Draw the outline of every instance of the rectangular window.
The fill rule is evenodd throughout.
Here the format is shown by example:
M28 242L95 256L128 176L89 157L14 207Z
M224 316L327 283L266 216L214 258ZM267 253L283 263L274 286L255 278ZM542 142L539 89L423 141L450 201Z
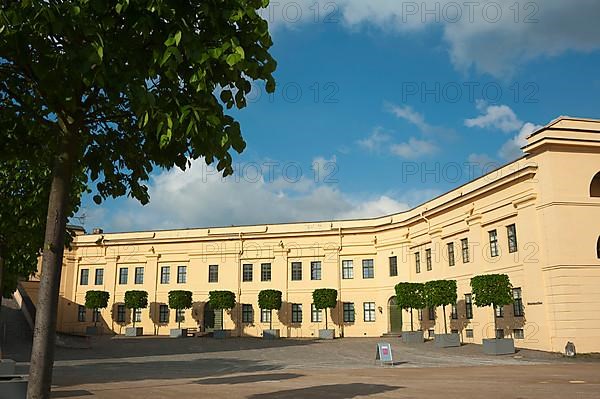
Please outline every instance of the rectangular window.
M498 245L497 232L496 230L492 230L487 233L489 233L490 253L491 257L497 257L499 254Z
M119 271L119 284L124 285L128 283L128 268L120 268Z
M363 279L373 279L374 277L374 264L373 259L366 259L362 260L362 265Z
M242 323L253 323L253 308L251 304L242 304Z
M497 329L496 332L496 339L503 339L504 337L504 330L502 329Z
M353 271L353 261L351 260L343 260L342 263L342 278L345 279L353 279L354 276Z
M426 266L428 271L431 271L432 269L432 250L430 249L426 249Z
M178 266L177 283L179 284L183 284L187 282L187 267L185 266Z
M169 309L168 305L162 304L161 304L159 308L159 322L162 323L168 323L169 321Z
M313 304L311 304L311 322L316 323L318 322L322 322L322 312L320 309L316 309L315 305Z
M457 304L455 303L451 305L451 319L455 320L459 319L458 318Z
M417 313L418 319L419 321L423 321L423 311L422 309L418 309Z
M321 280L321 273L322 275L321 266L321 262L319 261L314 261L312 262L311 263L311 280Z
M266 282L271 281L272 277L271 267L271 263L265 263L261 264L261 281Z
M508 243L509 253L513 253L518 251L517 239L516 230L516 225L514 224L510 224L512 225L507 226L507 233Z
M457 329L451 329L451 333L454 334L458 334L459 332L459 330Z
M92 321L95 322L99 322L101 321L101 317L100 310L98 309L94 309L92 312Z
M495 307L495 317L498 318L503 318L504 316L504 307L499 305Z
M302 280L302 263L300 262L292 262L291 267L291 280L294 281L298 281Z
M472 294L465 294L465 304L466 318L468 319L472 319L473 317L473 311L472 298Z
M271 319L271 311L267 309L261 309L261 323L270 323Z
M243 264L243 270L242 277L242 281L247 282L251 282L253 278L253 265L251 264Z
M375 322L375 303L373 302L367 302L363 304L364 314L364 321L367 322Z
M218 281L218 276L219 266L217 265L209 265L209 269L208 282L211 283L217 283Z
M103 283L104 269L100 268L95 270L95 285L103 285Z
M455 266L455 261L454 244L455 243L451 242L447 244L448 258L449 265L450 267Z
M134 314L134 318L135 322L141 322L142 320L142 309L136 309Z
M415 269L417 274L421 272L420 257L420 253L418 252L414 254L415 256Z
M520 339L520 340L524 339L524 330L522 329L514 329L513 331L513 335L514 339Z
M397 265L398 265L396 256L391 256L393 257L389 257L389 274L391 277L398 276L398 269Z
M466 338L473 338L474 336L473 329L466 329L465 332Z
M434 339L435 335L434 329L428 329L428 338L433 339Z
M355 321L355 310L354 303L344 302L343 305L343 321L346 323L354 323Z
M468 239L466 238L462 239L461 238L461 243L462 257L463 263L469 263L470 260L469 247Z
M80 274L80 285L88 285L89 275L89 269L81 269Z
M176 312L176 316L175 321L178 322L184 322L185 320L185 310L183 309L177 309Z
M169 284L170 282L170 266L162 266L161 269L161 274L160 283L163 284Z
M292 304L292 323L302 323L302 304Z
M116 318L118 323L125 323L126 321L126 309L124 304L120 304L118 305L117 306L117 314Z
M435 320L436 316L436 309L433 307L429 307L428 310L428 316L430 321L431 321Z
M78 308L78 321L81 322L85 322L86 320L86 310L85 306L81 305L79 305Z
M524 310L522 296L522 292L521 288L513 288L513 300L514 298L513 306L514 316L517 317L523 317L524 315Z
M136 267L135 270L135 284L143 284L144 280L144 268L142 267Z

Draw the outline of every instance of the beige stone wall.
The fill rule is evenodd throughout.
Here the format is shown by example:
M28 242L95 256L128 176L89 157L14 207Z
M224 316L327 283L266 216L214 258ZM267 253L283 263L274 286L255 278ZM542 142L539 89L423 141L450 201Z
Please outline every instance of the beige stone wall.
M394 285L402 281L423 282L436 279L455 279L458 283L458 320L452 320L450 306L446 312L448 328L459 331L465 342L478 342L494 335L493 309L473 307L473 319L466 319L464 298L470 291L470 277L490 273L507 273L514 287L522 288L525 317L514 317L512 305L504 308L504 318L496 320L507 336L512 336L514 329L523 329L524 339L516 339L516 346L560 352L568 340L574 341L580 352L600 351L600 260L595 256L596 241L600 233L600 198L589 198L589 185L594 174L600 171L600 123L561 119L529 138L528 156L406 212L376 219L95 235L81 235L76 238L73 251L65 258L61 288L60 330L81 333L92 318L89 311L86 323L77 322L77 304L83 304L87 289L107 290L111 295L110 307L101 312L105 328L121 334L123 327L113 320L114 304L122 302L125 291L135 289L148 290L151 308L143 310L141 324L147 333L167 334L176 324L172 310L169 324L157 327L158 304L166 303L169 290L185 289L193 292L195 307L185 312L186 320L182 326L195 327L202 322L204 305L212 289L235 291L239 303L252 305L254 313L253 323L242 323L240 306L225 315L225 327L240 335L260 336L269 323L261 323L256 297L261 289L277 289L283 291L284 309L273 314L273 327L281 330L282 337L314 337L326 323L311 322L312 291L317 288L336 288L340 302L354 302L355 323L343 323L341 305L331 311L329 320L339 336L378 336L390 330L388 302L394 295ZM430 321L426 310L422 321L414 314L415 327L443 333L442 308L434 321ZM518 252L508 252L507 225L516 224ZM489 231L494 229L498 232L499 257L490 257ZM374 279L363 279L361 262L366 259L374 259ZM291 303L303 304L303 323L291 323ZM375 322L363 321L364 302L375 302ZM311 261L321 261L322 279L314 282L310 277ZM272 263L272 281L261 282L260 263ZM302 262L302 281L291 281L291 262ZM354 279L342 279L342 261L353 261ZM253 264L253 282L242 282L242 264ZM208 283L208 267L219 264L219 283ZM171 284L160 284L161 266L171 266ZM187 266L187 284L176 284L177 266ZM462 262L460 239L469 239L469 263ZM389 259L392 255L398 257L398 276L389 276ZM118 274L121 267L129 268L128 285L118 284ZM144 284L134 284L134 267L144 267ZM447 251L448 242L454 242L455 266L449 266ZM89 269L89 285L78 285L81 269ZM93 285L96 268L104 269L103 285ZM410 329L409 312L403 312L403 329ZM426 249L432 252L432 270L427 270ZM421 273L415 271L415 254L421 255Z

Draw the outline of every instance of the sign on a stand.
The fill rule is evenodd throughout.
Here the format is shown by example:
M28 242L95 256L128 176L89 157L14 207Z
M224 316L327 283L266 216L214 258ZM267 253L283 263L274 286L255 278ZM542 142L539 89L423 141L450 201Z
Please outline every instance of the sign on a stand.
M387 364L393 365L393 361L391 345L388 343L377 343L376 361L380 361L380 365Z

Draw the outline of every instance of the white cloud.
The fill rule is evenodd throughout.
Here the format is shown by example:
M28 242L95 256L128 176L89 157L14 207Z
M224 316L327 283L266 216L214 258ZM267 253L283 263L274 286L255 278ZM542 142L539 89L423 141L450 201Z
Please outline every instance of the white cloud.
M403 106L399 106L391 104L389 106L390 111L397 117L405 120L414 125L423 133L429 133L435 129L425 121L424 115L420 113L415 111L409 105Z
M526 137L543 126L527 122L522 122L511 108L505 105L498 105L488 106L483 102L478 102L477 107L483 114L475 118L465 120L466 127L489 128L494 128L505 133L518 132L515 136L503 144L498 152L498 156L505 161L511 161L520 157L523 155L522 147L526 145ZM488 156L485 154L471 154L469 159L481 161Z
M523 124L518 134L504 144L499 151L498 154L501 158L508 161L516 159L523 156L523 152L521 148L527 144L526 138L532 133L543 126L532 124L534 123L527 123Z
M380 152L386 144L390 142L392 138L389 134L385 133L381 127L376 127L369 136L364 139L357 141L357 144L364 149L370 152Z
M121 199L90 212L85 222L85 228L102 227L107 231L122 231L195 227L201 227L342 219L351 218L376 217L409 209L409 203L405 200L425 195L418 192L403 193L401 197L393 198L389 195L352 195L341 191L334 185L315 182L312 175L303 176L296 182L288 176L283 175L271 181L263 177L257 180L231 177L224 179L214 173L208 173L203 160L192 161L192 166L185 172L175 169L154 175L149 182L150 204L143 206L133 199ZM314 161L321 166L336 160L319 157Z
M499 77L511 76L518 66L540 57L560 55L568 51L590 52L600 49L600 9L597 0L553 0L516 2L512 0L497 0L493 2L457 2L453 0L425 0L417 2L409 2L393 0L337 0L333 2L326 0L316 2L312 0L282 0L272 2L266 15L274 32L281 28L297 29L305 25L340 22L347 28L352 30L374 26L389 33L415 34L431 27L441 27L444 41L447 45L450 58L457 69L465 71L473 67L479 71Z
M483 110L484 114L474 118L465 120L465 125L468 127L474 127L485 128L492 127L500 130L506 133L512 132L519 129L524 123L518 119L514 111L509 107L505 105L492 105L488 106L478 101L478 109Z
M407 159L417 159L425 156L429 156L435 154L439 149L433 142L425 140L421 140L411 137L407 142L391 145L391 152L396 155L402 158Z

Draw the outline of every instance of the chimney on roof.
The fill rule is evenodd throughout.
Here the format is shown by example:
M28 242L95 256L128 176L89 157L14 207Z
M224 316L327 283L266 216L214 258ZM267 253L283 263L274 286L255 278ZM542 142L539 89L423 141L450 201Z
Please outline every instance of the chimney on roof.
M92 230L92 234L96 234L95 235L99 234L103 234L103 229L101 228L95 228Z

